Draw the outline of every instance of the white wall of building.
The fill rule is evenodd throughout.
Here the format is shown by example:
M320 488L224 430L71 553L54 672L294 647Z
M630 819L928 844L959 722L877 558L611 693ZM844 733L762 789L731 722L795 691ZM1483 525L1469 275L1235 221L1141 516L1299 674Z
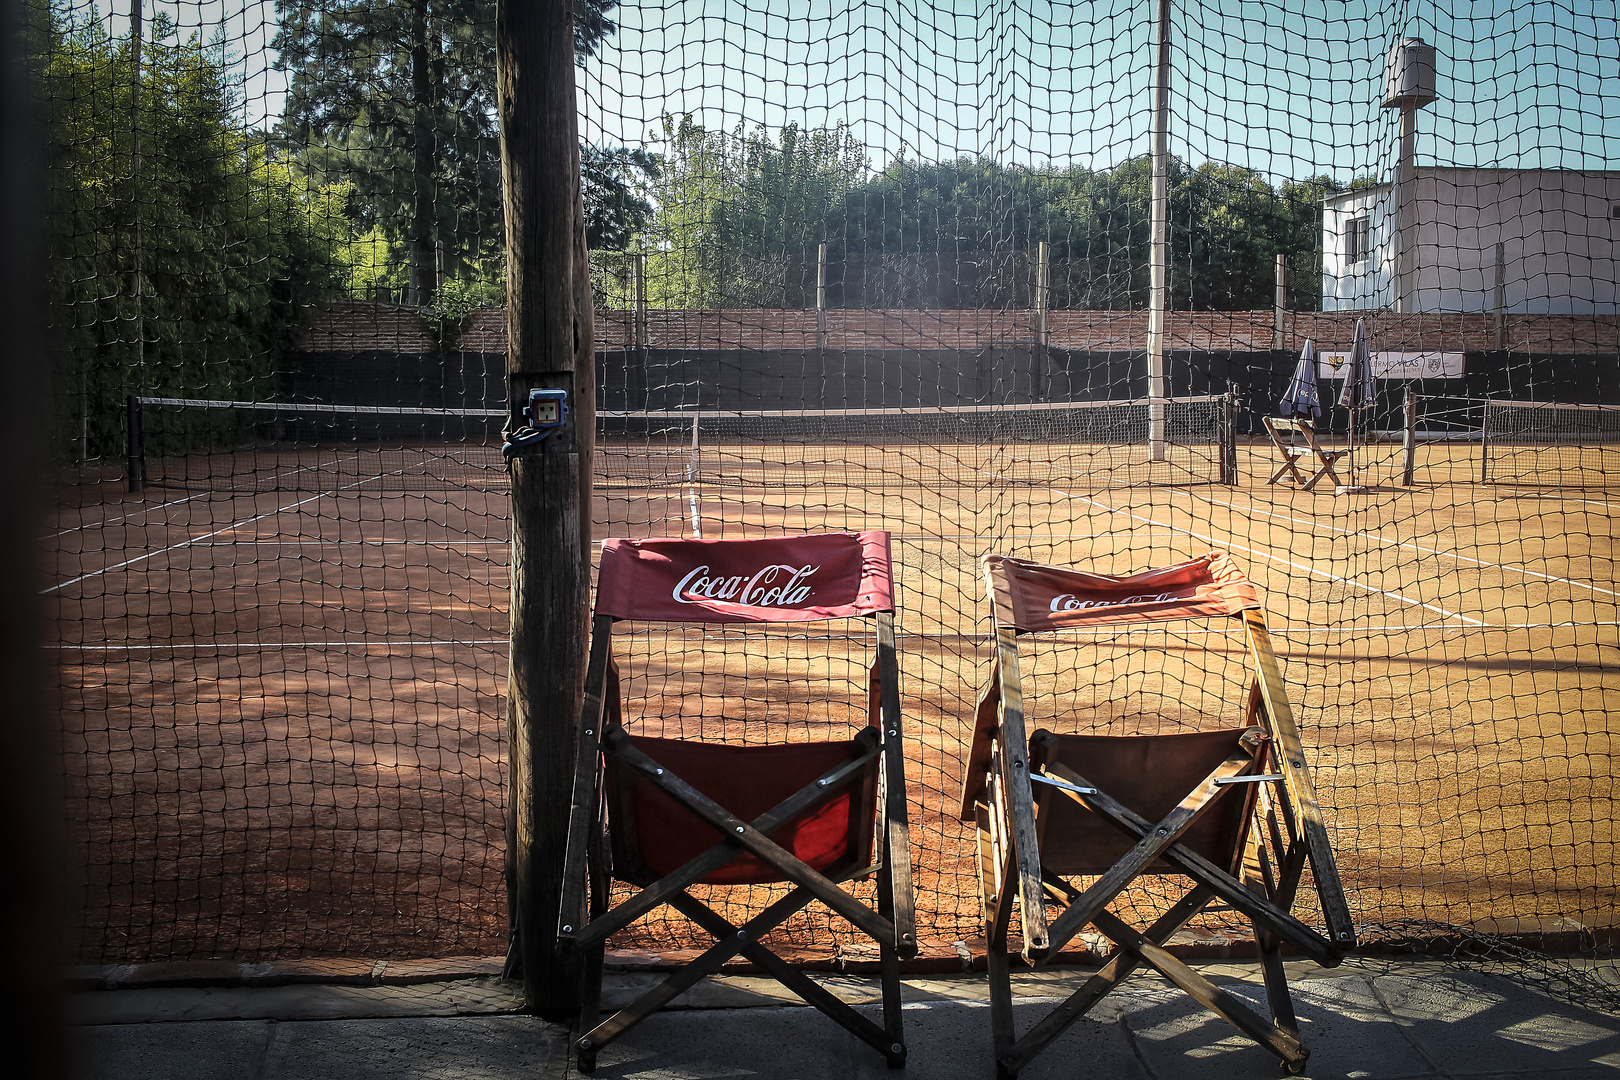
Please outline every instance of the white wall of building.
M1418 168L1415 177L1415 237L1411 312L1477 312L1494 311L1497 244L1505 246L1504 306L1507 313L1620 314L1620 285L1616 285L1620 254L1620 172ZM1323 310L1382 310L1394 307L1395 224L1392 186L1384 185L1325 199L1323 230ZM1345 260L1344 233L1350 218L1370 217L1370 255L1363 263L1351 264Z

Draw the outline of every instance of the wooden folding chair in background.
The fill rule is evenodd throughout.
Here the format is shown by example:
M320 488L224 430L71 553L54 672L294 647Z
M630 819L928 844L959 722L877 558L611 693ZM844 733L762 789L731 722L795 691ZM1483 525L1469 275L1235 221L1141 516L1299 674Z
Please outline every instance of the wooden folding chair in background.
M1265 417L1264 423L1282 463L1266 483L1272 486L1288 475L1303 490L1310 491L1323 477L1331 477L1336 486L1342 484L1334 468L1335 464L1349 452L1344 450L1329 450L1322 445L1310 421L1302 418L1292 419ZM1301 461L1308 467L1315 467L1316 471L1308 478L1298 469Z
M984 561L997 653L990 684L979 703L962 804L963 818L977 821L997 1075L1009 1078L1145 963L1299 1072L1307 1061L1278 949L1284 944L1325 966L1334 966L1355 943L1354 930L1294 719L1254 588L1227 554L1214 553L1188 563L1126 577L1086 573L991 554ZM1098 734L1084 710L1071 714L1073 732L1025 731L1025 711L1042 689L1026 685L1018 663L1020 635L1186 619L1241 621L1251 679L1219 728L1160 734ZM1252 922L1271 1014L1269 1021L1180 961L1164 948L1171 936L1202 912L1223 908L1239 912ZM1024 959L1033 963L1055 954L1089 926L1114 946L1101 971L1020 1038L1015 1031L1010 974L1014 906ZM1147 877L1173 889L1177 877L1191 887L1147 926L1132 925L1109 907ZM1307 865L1311 871L1326 928L1325 936L1290 913Z
M577 1062L582 1071L592 1071L598 1051L739 954L882 1053L891 1068L905 1064L898 961L917 953L888 535L877 531L750 540L608 539L603 545L570 822L558 940L586 954ZM870 617L877 632L866 692L856 706L868 723L846 739L741 745L630 734L612 648L613 624L621 619L658 623L781 623ZM875 1023L769 950L760 939L816 901L877 943L882 986L883 1023ZM600 1010L604 948L609 936L668 904L716 939L713 946L637 1000L602 1021ZM743 886L784 882L792 888L737 925L688 891L693 885ZM876 876L876 907L846 889L848 882ZM637 890L617 905L608 905L610 882L617 880ZM788 703L748 702L754 720Z

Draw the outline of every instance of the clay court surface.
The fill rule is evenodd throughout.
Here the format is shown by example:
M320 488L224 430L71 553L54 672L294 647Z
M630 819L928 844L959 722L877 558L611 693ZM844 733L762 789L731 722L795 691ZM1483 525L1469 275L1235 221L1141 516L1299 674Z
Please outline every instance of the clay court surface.
M695 484L637 462L645 448L600 447L596 536L691 534L694 507L704 537L842 528L890 529L899 576L903 710L918 749L910 773L922 936L946 943L975 934L976 904L967 830L954 816L966 732L988 659L978 558L991 551L1124 573L1226 548L1258 583L1313 760L1353 910L1364 925L1414 918L1499 927L1615 923L1613 757L1620 675L1620 596L1614 565L1615 450L1587 451L1588 462L1531 465L1518 482L1479 483L1477 444L1422 445L1414 487L1401 486L1398 446L1362 452L1364 494L1269 486L1270 446L1240 443L1237 487L1172 475L1097 447L976 448L969 467L948 446L773 450L771 468L725 469L743 448L711 448ZM193 958L437 957L505 952L503 711L506 670L507 496L499 471L444 484L369 483L363 471L323 490L79 489L46 536L69 803L84 876L82 961L100 963ZM809 733L842 717L806 688L861 680L869 642L809 638L802 631L733 648L724 634L623 635L628 688L659 729L747 737L761 718L753 692L770 684L791 702L769 720ZM1235 717L1245 689L1231 681L1224 638L1149 632L1070 642L1034 663L1070 701L1030 709L1057 723L1194 724ZM680 654L707 656L712 677L677 682L666 674ZM644 926L624 945L680 946L680 926ZM1102 668L1124 694L1064 671ZM809 947L832 947L823 928L801 927Z

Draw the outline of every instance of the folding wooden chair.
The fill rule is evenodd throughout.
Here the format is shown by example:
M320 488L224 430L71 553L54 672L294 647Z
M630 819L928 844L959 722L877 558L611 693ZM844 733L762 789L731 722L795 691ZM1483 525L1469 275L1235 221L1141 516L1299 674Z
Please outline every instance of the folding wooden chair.
M1342 450L1329 450L1322 446L1311 422L1305 419L1289 419L1266 417L1264 421L1274 446L1282 460L1282 464L1267 481L1268 485L1275 484L1287 475L1304 490L1309 491L1324 477L1331 477L1336 485L1342 484L1334 469L1335 463L1349 452ZM1313 456L1317 465L1317 471L1307 479L1297 466L1303 458L1308 467ZM1301 443L1293 441L1297 435Z
M609 539L603 545L571 814L558 939L586 955L577 1061L582 1071L592 1071L598 1051L739 953L886 1056L890 1068L904 1065L898 961L916 954L888 533L861 532L751 540ZM612 654L613 624L620 619L666 623L788 623L871 616L876 622L876 648L860 708L869 724L845 741L740 745L632 735L625 728L618 669ZM884 1023L871 1020L771 952L760 939L817 900L878 944ZM610 935L668 904L716 939L699 957L605 1021L599 1017L604 946ZM693 885L749 885L788 882L787 892L737 926L687 890ZM876 875L876 909L846 890L845 883ZM610 880L626 882L638 890L615 906L607 904Z
M962 805L963 818L977 821L997 1075L1010 1078L1144 962L1273 1053L1297 1074L1306 1061L1279 954L1282 943L1325 966L1334 966L1355 943L1354 929L1255 588L1226 554L1214 553L1188 563L1127 577L1084 573L990 554L984 562L998 652L990 684L979 704ZM1218 729L1155 734L1025 733L1026 709L1042 703L1020 676L1019 635L1068 630L1094 636L1123 624L1192 619L1240 622L1244 645L1227 656L1236 699ZM1254 926L1271 1015L1269 1022L1164 950L1168 939L1202 911L1236 910ZM1088 925L1113 944L1101 972L1020 1038L1014 1027L1009 967L1015 903L1024 957L1032 963L1055 954ZM1172 874L1191 881L1189 890L1143 928L1116 914L1132 885L1175 889ZM1308 864L1319 897L1325 937L1289 913ZM1075 727L1098 726L1096 717L1080 716Z

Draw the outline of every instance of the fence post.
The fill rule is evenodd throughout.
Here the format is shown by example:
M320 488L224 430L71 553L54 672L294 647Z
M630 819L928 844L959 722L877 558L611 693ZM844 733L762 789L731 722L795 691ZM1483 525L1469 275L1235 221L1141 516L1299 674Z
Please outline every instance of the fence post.
M827 275L827 244L823 242L818 245L816 300L817 308L817 348L821 350L828 349L827 299L826 293Z
M1495 313L1494 338L1494 348L1499 351L1504 348L1505 332L1505 244L1498 242L1496 250L1494 308Z
M558 949L556 936L575 752L575 726L583 700L590 565L590 482L595 416L593 321L580 185L571 1L567 0L498 0L496 38L507 271L508 321L507 389L515 423L531 389L550 388L568 391L569 421L546 439L526 444L510 459L512 519L509 688L508 898L512 936L507 973L521 976L527 1010L543 1014L569 1013L578 1007L578 963Z

